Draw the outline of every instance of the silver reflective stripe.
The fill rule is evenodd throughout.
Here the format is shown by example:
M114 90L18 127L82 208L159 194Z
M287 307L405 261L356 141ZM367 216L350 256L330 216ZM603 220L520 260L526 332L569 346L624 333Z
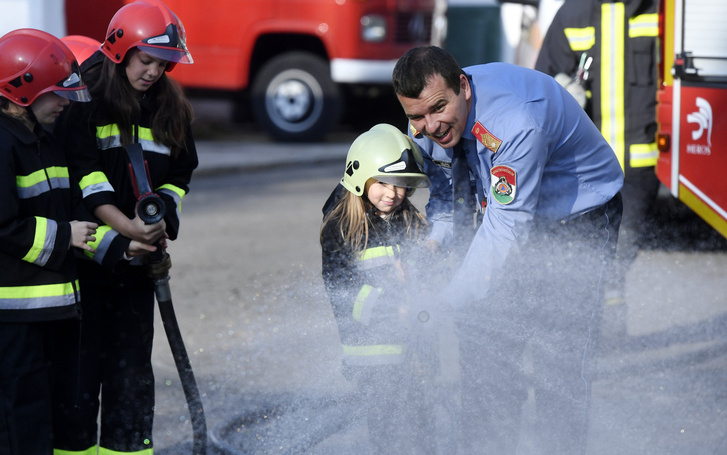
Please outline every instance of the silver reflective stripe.
M164 155L169 156L171 155L171 150L166 146L162 144L149 140L142 139L140 142L142 146L143 150Z
M107 226L103 226L98 229L96 235L97 238L102 237L95 247L96 251L95 253L84 251L87 256L92 257L94 261L100 264L102 263L105 256L108 252L110 246L114 238L119 235L117 231L111 229Z
M162 186L158 191L158 193L162 193L170 196L174 200L176 207L176 211L178 219L181 214L182 198L177 192L169 188Z
M68 176L68 170L64 167L50 167L36 171L29 175L16 177L18 195L20 199L28 199L50 191L57 188L66 189L70 188L70 182Z
M63 296L41 297L30 298L12 299L0 298L0 309L34 309L56 307L66 306L75 304L75 299L73 295L65 295ZM4 290L0 287L0 294Z
M33 309L57 307L74 305L78 298L77 294L78 284L76 280L75 285L72 282L43 285L4 287L0 287L0 309Z
M57 222L54 220L46 219L45 236L42 247L38 254L37 258L32 263L41 267L46 265L55 247L55 241L57 233Z
M139 140L143 150L168 156L171 156L171 150L166 146L149 139L142 139ZM107 150L115 148L122 148L121 139L119 135L110 135L112 136L101 137L97 137L97 147L102 150Z
M103 192L114 192L113 188L109 182L103 182L101 183L89 185L83 188L82 193L83 197L85 198L92 194Z

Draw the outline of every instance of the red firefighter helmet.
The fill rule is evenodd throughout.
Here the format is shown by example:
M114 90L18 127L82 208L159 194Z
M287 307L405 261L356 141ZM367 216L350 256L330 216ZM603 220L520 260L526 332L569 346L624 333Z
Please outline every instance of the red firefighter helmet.
M94 53L100 49L101 43L94 39L86 36L78 35L71 35L61 38L61 41L71 50L80 65Z
M90 101L90 95L86 86L82 79L78 63L69 48L59 39L52 35L42 31L33 29L20 29L9 32L0 39L0 95L22 106L28 106L34 102L40 94L52 91L58 95L76 101Z
M170 71L176 63L193 64L193 59L186 46L186 35L182 23L178 18L165 4L158 0L138 0L119 9L110 21L107 31L106 38L101 48L102 52L115 63L121 63L129 50L135 47L150 55L170 62L165 70Z

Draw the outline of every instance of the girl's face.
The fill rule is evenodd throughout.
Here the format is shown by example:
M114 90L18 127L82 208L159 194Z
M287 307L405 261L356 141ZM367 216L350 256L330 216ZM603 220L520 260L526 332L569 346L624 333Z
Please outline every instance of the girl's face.
M44 125L53 125L56 120L62 112L65 106L66 106L71 102L67 99L52 92L46 92L37 97L35 101L31 104L31 108L38 122Z
M369 200L376 208L378 214L389 214L401 204L406 196L407 189L378 181L372 178L367 181L365 189L365 193Z
M135 48L131 53L126 68L126 75L132 87L139 92L146 92L153 84L159 80L164 73L168 62L165 60L157 58Z

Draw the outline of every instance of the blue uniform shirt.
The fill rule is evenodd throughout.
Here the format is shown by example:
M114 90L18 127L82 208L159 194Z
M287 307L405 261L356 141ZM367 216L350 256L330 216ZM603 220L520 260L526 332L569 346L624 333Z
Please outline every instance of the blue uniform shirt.
M509 253L526 241L532 220L536 217L553 220L574 218L608 202L623 186L623 174L614 153L597 128L570 94L551 77L536 71L504 63L492 63L464 68L471 84L473 99L463 139L471 174L477 183L477 191L488 200L482 223L473 240L460 268L443 293L453 306L485 297L491 279L506 266ZM443 163L451 161L452 150L442 148L428 138L415 138L425 158L425 169L432 183L427 215L433 226L433 238L443 242L451 237L452 200L451 171Z

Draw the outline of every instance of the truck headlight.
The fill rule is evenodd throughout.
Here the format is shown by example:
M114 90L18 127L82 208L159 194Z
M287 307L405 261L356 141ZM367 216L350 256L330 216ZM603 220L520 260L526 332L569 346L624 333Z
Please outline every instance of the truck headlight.
M381 42L386 39L387 31L386 21L384 17L377 15L367 15L361 17L361 36L364 42Z

